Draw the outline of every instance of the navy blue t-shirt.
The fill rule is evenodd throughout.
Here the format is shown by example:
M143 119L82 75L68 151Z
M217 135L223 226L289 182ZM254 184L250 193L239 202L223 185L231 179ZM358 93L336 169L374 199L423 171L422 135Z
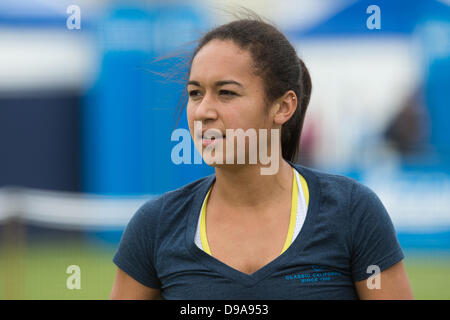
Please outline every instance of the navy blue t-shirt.
M326 173L289 162L307 181L309 192L309 205L303 226L293 243L278 257L251 275L239 271L223 263L200 249L194 242L195 233L202 203L215 178L214 174L148 201L136 212L126 227L113 261L121 269L137 281L148 287L161 289L163 299L358 299L353 282L366 279L372 275L373 270L368 270L368 266L375 265L382 271L402 260L404 256L390 218L383 204L372 190L351 178Z

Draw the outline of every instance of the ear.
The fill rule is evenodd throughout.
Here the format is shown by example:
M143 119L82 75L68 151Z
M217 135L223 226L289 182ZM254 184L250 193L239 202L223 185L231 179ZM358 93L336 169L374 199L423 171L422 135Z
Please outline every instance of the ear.
M295 93L293 90L289 90L273 104L273 122L277 125L282 125L289 120L296 110L298 101Z

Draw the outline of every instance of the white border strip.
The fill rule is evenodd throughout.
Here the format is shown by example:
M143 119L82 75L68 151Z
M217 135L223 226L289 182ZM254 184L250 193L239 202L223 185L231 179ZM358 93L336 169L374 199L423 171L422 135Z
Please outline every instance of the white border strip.
M0 223L11 217L18 217L26 221L31 223L65 229L105 229L124 228L134 213L147 201L154 197L154 195L141 196L135 197L120 197L89 195L76 193L44 191L32 189L12 188L2 188L0 191Z
M28 223L60 229L73 230L107 230L124 228L135 212L147 201L155 197L157 195L147 195L130 197L124 196L109 196L78 193L48 191L26 188L5 188L0 188L0 225L12 218L18 218ZM437 186L435 188L423 187L417 190L405 190L397 187L375 184L369 184L380 198L387 210L398 232L433 232L450 230L450 189Z

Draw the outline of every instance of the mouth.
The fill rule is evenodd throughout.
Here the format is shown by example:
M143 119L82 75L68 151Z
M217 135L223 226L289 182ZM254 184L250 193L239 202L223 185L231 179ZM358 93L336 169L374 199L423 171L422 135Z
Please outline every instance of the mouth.
M211 137L205 136L201 136L199 137L203 140L210 140L221 139L225 138L225 135L221 136L218 136L220 137L214 136L209 136Z
M203 146L206 146L217 142L217 141L225 139L226 136L224 135L220 137L210 136L211 137L204 136L200 136L201 140Z
M222 138L222 139L225 138L225 135L221 130L217 129L209 128L211 129L206 129L201 132L198 132L197 138L200 140L211 141Z

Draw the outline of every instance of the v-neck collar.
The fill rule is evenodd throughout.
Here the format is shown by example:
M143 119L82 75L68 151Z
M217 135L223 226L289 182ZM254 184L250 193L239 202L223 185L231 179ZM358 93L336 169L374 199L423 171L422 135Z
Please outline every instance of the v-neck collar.
M294 167L292 167L293 175L292 181L291 202L291 206L290 213L288 230L285 241L280 254L281 254L291 245L293 238L294 231L297 217L299 203L299 188L302 188L300 182L297 177L296 171ZM209 196L211 192L212 186L208 190L202 205L200 213L199 222L196 232L200 232L200 237L201 245L204 251L209 254L212 255L207 237L206 230L206 208L208 201Z
M198 261L211 270L219 273L223 276L227 278L249 287L254 285L272 273L281 265L295 255L301 254L306 243L314 229L314 222L319 208L320 188L316 177L311 171L304 167L288 161L289 164L295 168L304 178L308 184L309 194L309 204L305 221L302 228L293 243L282 253L276 258L250 275L235 269L198 248L194 241L195 234L200 212L205 196L216 179L215 174L208 176L196 192L190 209L187 221L186 236L186 246L191 253Z

